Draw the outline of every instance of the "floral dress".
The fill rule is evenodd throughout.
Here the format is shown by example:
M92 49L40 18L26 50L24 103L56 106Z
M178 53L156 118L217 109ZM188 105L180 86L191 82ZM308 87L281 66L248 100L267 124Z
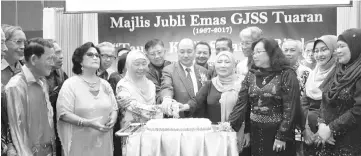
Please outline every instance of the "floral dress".
M121 79L117 85L116 92L116 98L120 107L120 114L121 112L123 117L119 124L123 127L130 123L144 123L151 119L159 118L163 118L163 113L155 103L155 99L156 91L155 85L150 80L146 79L146 83L150 89L146 92L136 86L129 76L126 76L122 79ZM122 154L126 156L126 146L127 142L126 138L122 138ZM121 104L120 100L127 98L132 99L129 105L125 107Z

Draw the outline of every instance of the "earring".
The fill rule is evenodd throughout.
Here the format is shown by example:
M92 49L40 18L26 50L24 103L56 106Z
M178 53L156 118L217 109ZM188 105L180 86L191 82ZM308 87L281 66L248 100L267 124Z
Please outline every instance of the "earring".
M82 72L83 71L83 67L81 67Z

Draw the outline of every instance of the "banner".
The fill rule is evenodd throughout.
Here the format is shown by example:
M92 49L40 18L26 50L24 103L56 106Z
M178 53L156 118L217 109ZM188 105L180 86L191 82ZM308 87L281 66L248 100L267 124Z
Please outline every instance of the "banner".
M138 13L98 13L98 28L99 42L107 41L112 43L119 48L127 47L144 51L144 46L147 41L156 38L163 41L167 50L166 59L172 61L177 61L177 46L179 41L184 38L189 38L196 42L201 41L207 41L212 47L211 61L215 54L214 44L216 39L220 37L227 37L232 38L235 57L238 61L244 58L241 49L239 34L242 29L251 26L256 26L263 30L264 36L276 39L281 44L284 39L289 38L301 40L302 42L328 34L336 35L337 27L337 7L328 7L326 8L311 8L289 9L242 10L224 11L176 12Z

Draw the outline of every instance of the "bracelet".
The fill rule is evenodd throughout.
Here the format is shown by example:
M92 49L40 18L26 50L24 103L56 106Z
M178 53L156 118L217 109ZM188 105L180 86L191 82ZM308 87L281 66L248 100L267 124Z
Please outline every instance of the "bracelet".
M84 119L82 118L81 117L78 121L77 125L79 126L83 126Z
M83 126L84 119L80 119L80 126Z

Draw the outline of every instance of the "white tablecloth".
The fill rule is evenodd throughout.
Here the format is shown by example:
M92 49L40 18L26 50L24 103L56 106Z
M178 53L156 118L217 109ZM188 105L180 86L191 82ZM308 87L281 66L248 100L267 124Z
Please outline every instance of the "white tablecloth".
M238 156L237 147L236 132L156 132L144 131L142 132L134 133L127 138L126 145L126 156Z

